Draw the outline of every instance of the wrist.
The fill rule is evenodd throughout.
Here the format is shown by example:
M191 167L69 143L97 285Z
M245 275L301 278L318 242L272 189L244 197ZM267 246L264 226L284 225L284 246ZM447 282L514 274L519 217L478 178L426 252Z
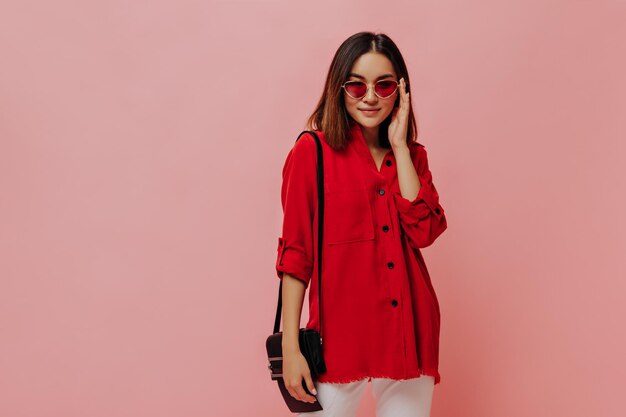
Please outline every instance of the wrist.
M301 352L300 349L299 344L287 343L283 343L282 348L283 356L288 356L296 354Z
M407 152L405 153L410 153L408 145L405 143L404 143L400 145L392 145L392 149L395 156L396 155Z

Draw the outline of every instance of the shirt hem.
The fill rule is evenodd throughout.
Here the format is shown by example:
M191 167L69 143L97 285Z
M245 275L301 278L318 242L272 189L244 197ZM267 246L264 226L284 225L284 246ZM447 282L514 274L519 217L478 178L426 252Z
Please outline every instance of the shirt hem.
M354 377L333 377L327 378L323 377L324 379L322 383L338 384L355 382L373 378L384 378L396 380L400 381L417 378L423 375L430 376L434 377L435 380L434 385L440 383L441 378L439 372L435 370L420 370L418 374L410 375L404 378L401 378L393 376L373 373L374 374L364 374Z

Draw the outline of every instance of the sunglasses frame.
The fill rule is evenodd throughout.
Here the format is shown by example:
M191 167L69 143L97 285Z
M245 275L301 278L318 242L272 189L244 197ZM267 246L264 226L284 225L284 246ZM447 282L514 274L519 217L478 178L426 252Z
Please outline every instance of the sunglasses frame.
M351 80L344 82L341 86L344 90L348 96L354 99L360 99L366 96L369 91L369 89L373 87L374 94L381 99L386 99L392 96L398 89L400 85L399 81L392 80L388 79L384 79L378 81L372 85L359 80ZM396 88L389 96L383 97L376 92L375 85L381 82L391 82L396 82ZM361 83L366 84L366 93L359 97L355 97L350 94L345 87L349 83Z

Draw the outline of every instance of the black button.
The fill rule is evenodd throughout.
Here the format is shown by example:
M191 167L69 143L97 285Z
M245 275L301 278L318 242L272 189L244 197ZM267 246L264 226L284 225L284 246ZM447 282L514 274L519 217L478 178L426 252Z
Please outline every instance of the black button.
M394 299L394 301L393 299L391 303L395 308L398 304L398 301Z
M392 262L388 262L388 264L387 264L389 269L393 269L394 265L394 263Z
M392 161L390 160L386 160L386 164L387 166L391 166L392 165Z
M435 209L436 214L440 214L440 210L437 206Z
M389 230L389 229L388 225L384 225L382 228L382 229L384 232L388 232Z
M385 193L384 189L379 189L378 192L380 195L384 195Z

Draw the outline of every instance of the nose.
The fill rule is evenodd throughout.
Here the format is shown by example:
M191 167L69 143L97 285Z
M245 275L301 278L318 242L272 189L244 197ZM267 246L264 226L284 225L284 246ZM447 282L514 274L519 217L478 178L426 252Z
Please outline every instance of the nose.
M377 99L377 97L375 93L374 92L374 88L370 86L368 86L366 93L366 94L363 99L366 102L375 102Z

